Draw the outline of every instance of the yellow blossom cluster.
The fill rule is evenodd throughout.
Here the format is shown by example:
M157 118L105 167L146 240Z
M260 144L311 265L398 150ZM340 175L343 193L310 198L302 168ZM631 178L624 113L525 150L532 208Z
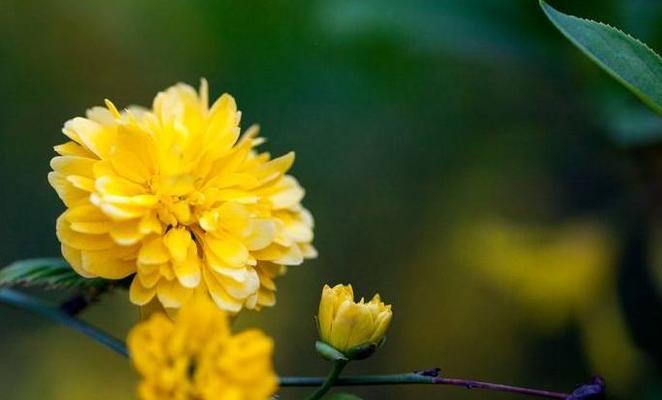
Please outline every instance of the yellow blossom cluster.
M294 160L294 153L272 159L269 153L259 153L254 148L262 142L254 125L240 137L240 113L233 98L225 93L209 107L207 83L203 79L199 92L184 84L178 84L158 94L150 110L132 106L120 112L111 102L88 110L86 118L78 117L66 122L63 133L71 140L54 148L59 155L52 159L49 180L68 209L57 220L57 233L66 259L81 276L120 279L135 274L130 289L130 300L141 306L156 298L167 308L178 308L199 288L208 293L219 307L230 312L273 305L275 301L275 278L287 266L301 264L305 258L315 257L312 216L300 203L305 193L295 178L287 174Z
M277 389L277 377L273 370L271 360L273 349L273 341L258 330L248 330L235 335L230 334L227 314L218 308L205 296L196 295L181 308L174 322L162 313L155 313L152 317L133 328L128 337L128 346L134 366L142 378L138 388L140 400L266 400Z

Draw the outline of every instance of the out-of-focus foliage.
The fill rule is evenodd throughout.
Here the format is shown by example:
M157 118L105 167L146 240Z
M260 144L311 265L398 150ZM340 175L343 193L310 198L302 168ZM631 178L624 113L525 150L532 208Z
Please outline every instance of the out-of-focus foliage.
M660 336L654 299L659 299L660 258L650 234L659 223L659 154L654 134L659 119L567 42L549 22L535 1L471 0L354 1L333 0L253 2L159 1L7 1L0 3L0 178L4 193L0 198L0 265L24 258L58 255L53 222L62 209L44 178L64 121L108 97L120 104L148 104L154 92L179 80L193 84L207 76L214 97L225 91L235 94L245 124L259 122L271 153L298 152L294 173L306 188L306 205L316 216L316 245L321 256L278 282L278 304L274 309L240 315L237 329L256 325L275 338L275 366L279 374L325 374L327 365L314 354L314 318L321 284L351 282L360 293L379 292L397 308L387 345L360 366L349 366L347 373L397 372L440 366L444 374L567 390L596 373L606 375L613 399L659 399L662 383L653 348L640 332ZM0 340L11 345L0 356L0 382L5 400L52 399L130 399L136 381L125 360L57 327L4 307L0 309ZM649 0L553 1L554 8L618 26L658 51L662 48L662 2ZM363 398L397 399L410 398L500 399L504 396L450 388L402 386L351 390ZM118 291L81 316L121 337L139 316ZM476 263L480 253L498 245L507 247L513 263L498 255L505 277L489 271L497 266ZM623 260L631 230L644 235L641 269ZM654 133L628 149L612 138L628 137L647 128ZM530 283L540 278L540 294L512 288L518 276ZM477 233L490 226L503 235L500 245ZM566 250L583 256L566 264L558 259ZM282 398L301 397L304 390L286 389ZM595 296L584 295L576 279L587 276L586 291ZM641 297L647 283L653 285L653 296ZM521 254L541 264L526 267ZM540 252L556 253L554 262ZM649 114L639 126L641 110ZM637 229L634 219L646 222Z

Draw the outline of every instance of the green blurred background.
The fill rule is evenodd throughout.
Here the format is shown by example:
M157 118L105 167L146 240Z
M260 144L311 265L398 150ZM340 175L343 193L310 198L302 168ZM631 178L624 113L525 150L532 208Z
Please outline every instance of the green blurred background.
M277 308L241 314L237 326L259 326L276 339L275 363L279 374L324 374L327 367L314 353L314 316L322 284L351 282L361 296L378 292L394 306L395 316L387 345L372 359L350 367L348 372L377 373L441 367L444 374L569 391L594 373L605 376L613 399L662 399L661 353L662 235L659 213L662 155L655 139L662 135L661 122L589 61L556 31L533 0L346 0L210 2L194 1L0 1L0 218L0 265L28 257L59 255L53 221L64 208L46 180L53 145L63 142L62 123L109 98L119 106L150 103L155 93L180 80L195 85L205 76L215 97L226 91L237 97L245 126L259 122L271 153L298 152L294 172L308 192L304 203L315 215L318 258L293 269L280 281ZM24 313L0 305L0 397L5 400L109 400L134 398L135 377L127 361L81 336ZM614 24L645 41L658 52L662 47L662 3L655 0L553 1L559 10ZM354 390L367 399L433 398L505 399L513 396L452 388L406 386ZM138 316L124 292L116 292L82 316L122 338ZM302 398L305 389L285 389L282 398Z

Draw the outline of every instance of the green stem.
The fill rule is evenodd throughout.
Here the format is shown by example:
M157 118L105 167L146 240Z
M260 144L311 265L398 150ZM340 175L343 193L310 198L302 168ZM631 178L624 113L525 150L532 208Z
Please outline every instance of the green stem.
M340 374L349 361L344 359L339 359L334 361L332 369L325 381L323 382L322 386L309 396L305 400L317 400L322 398L335 384Z
M433 384L433 378L414 373L404 373L402 374L390 374L380 375L358 376L336 379L335 386L359 386L363 385L368 386L387 384ZM284 387L309 387L322 385L327 379L321 377L291 376L284 376L279 378L279 386Z
M109 348L119 354L124 356L128 356L128 352L124 343L97 328L62 311L58 308L44 301L14 290L5 288L0 290L0 303L4 303L13 307L26 310L77 331L89 337L95 341Z

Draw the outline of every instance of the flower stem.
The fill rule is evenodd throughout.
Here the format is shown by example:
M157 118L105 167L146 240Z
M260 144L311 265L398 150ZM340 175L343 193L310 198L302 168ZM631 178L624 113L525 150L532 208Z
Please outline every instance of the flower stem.
M396 384L430 384L447 385L464 387L468 389L479 389L512 393L554 399L566 399L569 394L493 383L462 379L428 376L418 373L405 373L402 374L359 376L344 378L337 378L334 383L334 386L366 386ZM329 381L319 377L280 377L280 386L288 387L318 386ZM316 399L320 397L313 397Z
M306 398L306 400L317 400L322 398L336 383L338 379L340 374L349 361L344 359L339 359L334 361L333 366L331 371L325 380L320 379L317 384L322 386ZM281 379L281 386L282 384L282 377Z
M124 356L128 356L128 352L124 343L95 327L90 325L85 322L74 317L54 306L46 302L15 290L5 288L0 290L0 302L21 309L26 310L77 331L89 337L95 341L109 348L119 354Z

